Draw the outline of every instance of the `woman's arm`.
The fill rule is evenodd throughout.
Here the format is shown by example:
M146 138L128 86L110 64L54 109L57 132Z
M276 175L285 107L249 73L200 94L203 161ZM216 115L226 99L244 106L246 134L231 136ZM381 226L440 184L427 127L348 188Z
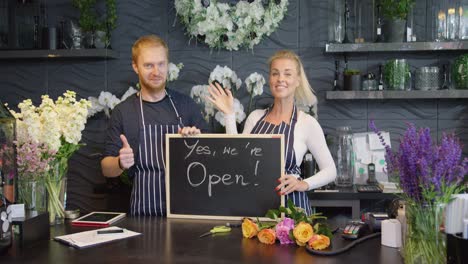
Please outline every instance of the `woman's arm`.
M308 190L315 189L326 185L329 183L334 181L336 177L336 167L333 159L329 149L327 145L323 131L319 123L312 117L307 114L302 127L300 128L306 130L300 132L306 133L305 139L305 143L308 149L312 154L318 165L319 170L316 174L312 175L308 175L304 180L309 186Z

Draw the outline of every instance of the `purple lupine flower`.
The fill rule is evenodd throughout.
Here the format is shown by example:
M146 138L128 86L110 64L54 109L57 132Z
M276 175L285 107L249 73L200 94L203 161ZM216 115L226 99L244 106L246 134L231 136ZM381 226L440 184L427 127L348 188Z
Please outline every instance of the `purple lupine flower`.
M403 190L408 196L417 201L421 201L424 197L422 197L422 188L428 189L433 188L439 195L443 195L441 188L443 184L448 185L458 184L468 172L468 158L462 159L462 147L458 139L452 134L449 135L445 134L442 136L440 145L433 144L429 128L425 128L418 131L413 124L409 124L404 136L400 140L400 147L398 152L392 152L389 146L383 142L386 149L386 157L388 173L398 173L400 177L400 185ZM369 127L380 136L382 142L381 132L376 128L375 124L372 120Z

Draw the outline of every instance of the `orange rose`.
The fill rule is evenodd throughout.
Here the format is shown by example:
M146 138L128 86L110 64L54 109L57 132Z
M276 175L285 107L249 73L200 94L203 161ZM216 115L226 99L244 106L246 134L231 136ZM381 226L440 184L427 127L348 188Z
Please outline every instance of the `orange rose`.
M274 244L276 240L276 235L274 230L272 229L264 229L260 231L257 236L259 240L259 241L265 244Z
M296 240L296 243L300 246L305 246L305 245L311 238L314 234L314 232L312 226L308 223L304 222L300 222L293 230L293 234Z
M313 235L311 239L308 241L308 245L312 248L316 250L320 250L325 249L330 245L330 238L324 235Z
M257 235L259 229L256 223L245 217L242 223L242 232L244 237L247 238L251 238Z

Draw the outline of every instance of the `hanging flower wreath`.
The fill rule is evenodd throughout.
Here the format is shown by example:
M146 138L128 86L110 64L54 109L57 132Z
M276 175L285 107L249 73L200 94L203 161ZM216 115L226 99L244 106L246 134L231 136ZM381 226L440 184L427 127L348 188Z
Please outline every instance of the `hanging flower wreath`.
M252 49L254 45L258 44L265 35L268 36L276 29L283 18L287 10L288 0L257 0L239 1L234 6L233 0L225 0L226 3L218 3L218 0L175 0L175 9L182 23L186 28L189 35L198 39L199 41L204 42L211 48L223 48L229 50L237 50L241 47L245 46Z

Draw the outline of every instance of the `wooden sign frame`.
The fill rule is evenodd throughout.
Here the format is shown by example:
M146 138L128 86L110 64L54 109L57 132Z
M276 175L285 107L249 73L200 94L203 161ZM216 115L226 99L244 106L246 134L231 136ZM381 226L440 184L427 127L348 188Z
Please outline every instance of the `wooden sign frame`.
M205 219L222 220L241 220L245 217L253 217L248 215L242 216L216 215L190 214L177 214L171 212L171 196L170 192L171 188L171 178L170 143L170 139L175 138L184 138L179 134L166 134L166 169L165 173L166 187L166 202L167 218L172 218ZM279 158L281 171L277 173L281 177L284 171L284 135L280 134L200 134L190 138L250 138L254 139L259 138L271 138L280 139L280 156ZM280 205L285 207L285 197L283 194L280 198ZM266 217L257 217L263 221L272 220ZM271 195L276 195L273 191ZM271 209L279 209L277 208L268 208Z

